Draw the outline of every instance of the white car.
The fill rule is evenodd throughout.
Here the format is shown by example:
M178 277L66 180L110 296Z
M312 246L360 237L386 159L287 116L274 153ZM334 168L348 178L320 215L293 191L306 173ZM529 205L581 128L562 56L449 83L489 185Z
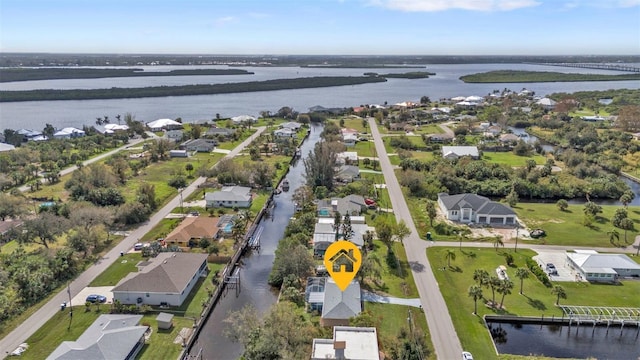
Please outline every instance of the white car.
M463 351L462 354L462 360L473 360L473 357L471 353L466 351Z

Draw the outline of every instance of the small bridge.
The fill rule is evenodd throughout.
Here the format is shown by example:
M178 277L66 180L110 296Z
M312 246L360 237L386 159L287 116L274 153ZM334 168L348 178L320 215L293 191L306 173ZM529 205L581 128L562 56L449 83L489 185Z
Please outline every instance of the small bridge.
M592 69L596 69L627 72L640 73L640 67L638 67L622 64L616 64L594 63L537 63L537 65L557 66L564 67L585 68Z
M579 325L586 324L591 324L595 327L597 325L607 326L607 330L612 325L620 326L621 330L625 326L636 326L640 331L640 308L605 307L595 306L579 306L565 305L560 307L563 311L565 316L569 317L569 327L573 324Z

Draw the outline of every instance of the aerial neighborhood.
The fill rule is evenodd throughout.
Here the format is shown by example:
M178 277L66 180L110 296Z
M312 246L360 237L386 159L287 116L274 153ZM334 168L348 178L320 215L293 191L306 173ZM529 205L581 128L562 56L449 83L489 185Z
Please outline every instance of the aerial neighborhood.
M553 332L530 341L516 329L551 325L568 332L613 331L627 343L617 355L569 355L573 357L624 358L636 351L640 312L640 218L637 208L640 159L640 91L618 90L539 94L527 89L503 89L484 95L470 94L434 99L424 96L391 104L361 104L346 108L315 106L302 113L286 105L276 112L205 119L137 119L133 113L107 115L79 128L4 129L0 140L0 331L12 354L35 359L214 359L218 348L242 358L333 359L503 359L510 355L555 357L543 351ZM343 291L329 273L354 273ZM345 242L354 248L326 256L331 245ZM507 340L522 343L523 351L505 347Z

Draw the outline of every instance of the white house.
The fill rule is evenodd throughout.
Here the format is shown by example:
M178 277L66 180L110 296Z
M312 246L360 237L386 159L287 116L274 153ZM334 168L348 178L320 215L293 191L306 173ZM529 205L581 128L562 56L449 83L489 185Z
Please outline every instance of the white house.
M159 119L154 121L153 121L146 124L148 128L152 131L157 132L155 131L169 130L182 129L183 125L180 123L176 121L169 119Z
M333 339L323 339L317 338L313 340L311 360L340 359L369 360L380 360L377 332L376 327L363 327L333 326Z
M279 129L278 129L273 132L275 137L282 138L292 138L296 137L297 133L296 130L294 130L290 128L281 128Z
M460 157L466 156L470 156L474 159L479 159L479 152L477 146L442 146L442 154L444 158L449 159L456 159Z
M585 280L593 282L615 282L621 277L640 277L640 265L624 254L601 254L594 251L585 251L577 250L573 253L566 253L568 264L578 272Z
M478 223L496 225L515 225L517 221L517 215L512 209L505 205L491 200L485 197L470 193L454 195L450 195L445 193L440 193L438 196L438 204L447 219L463 223Z
M297 122L288 122L280 124L280 128L287 129L295 130L295 131L299 130L302 126L302 124Z
M541 99L540 99L535 103L541 106L545 109L548 110L553 110L555 107L556 103L557 102L549 98L543 98Z
M358 140L357 134L349 133L343 133L343 135L342 136L344 145L349 147L354 146L355 146Z
M15 146L10 144L2 143L0 143L0 152L15 150Z
M252 200L251 188L240 186L226 186L219 190L214 192L209 192L205 194L206 206L207 208L218 207L227 207L231 208L235 207L242 208L247 208L251 206Z
M86 135L85 131L76 128L70 127L69 127L61 129L53 134L53 137L57 139L68 139L73 138L82 137Z
M181 306L201 276L206 276L208 270L207 263L207 254L186 253L180 252L174 253L166 252L139 264L139 271L130 273L117 284L112 290L114 298L124 304Z
M139 324L143 316L127 314L123 315L115 314L103 314L98 317L84 332L76 341L64 341L45 359L50 360L122 359L127 360L133 360L145 343L145 339L144 334L148 331L148 326L141 326Z
M254 123L256 122L256 118L252 116L248 115L240 115L231 118L232 122L237 125L242 125L240 124L248 122L250 123Z

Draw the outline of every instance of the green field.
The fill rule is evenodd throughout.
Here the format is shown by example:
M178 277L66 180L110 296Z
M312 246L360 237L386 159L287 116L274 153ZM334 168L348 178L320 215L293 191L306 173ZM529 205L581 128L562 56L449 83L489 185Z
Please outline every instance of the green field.
M497 310L484 306L482 300L478 300L478 315L473 315L474 305L473 299L468 296L468 288L474 283L473 272L477 269L485 269L491 276L498 265L506 265L501 251L497 252L493 249L476 249L466 248L461 251L456 248L448 248L455 252L457 258L451 261L451 269L444 271L438 270L448 264L445 258L447 248L433 247L427 250L427 255L448 308L463 347L474 354L474 358L483 359L497 359L490 337L481 316L499 314L525 316L562 317L562 311L555 305L556 297L551 293L551 289L544 286L532 275L523 282L524 295L520 295L520 281L514 276L516 267L525 267L525 259L536 254L531 250L520 250L516 253L508 251L514 257L515 267L508 267L507 271L515 285L511 294L506 296L504 302L504 310ZM624 281L619 285L611 285L568 282L554 283L554 285L561 285L566 291L567 299L561 300L561 304L601 306L640 307L640 281ZM491 289L483 288L484 300L492 300ZM500 303L501 295L496 293L496 301ZM513 356L500 357L502 360Z
M542 239L545 244L556 245L570 245L600 247L612 247L607 232L614 229L610 219L621 206L608 205L602 206L603 212L597 218L591 227L587 227L582 224L584 217L583 209L585 205L571 204L567 211L561 212L554 203L526 203L520 202L514 208L519 218L530 229L540 228L546 231L547 236ZM640 222L640 207L630 206L628 210L628 215L635 225L635 229L627 231L627 242L632 243L637 235ZM620 238L620 243L624 245L624 230L617 228Z
M482 73L478 73L462 76L459 78L466 83L516 83L539 82L562 82L585 81L617 81L640 80L640 74L605 75L597 74L562 73L558 72L526 71L504 70L499 70Z
M371 252L380 260L381 266L381 281L380 285L372 285L371 290L377 293L402 298L415 298L419 297L413 276L407 260L405 249L401 243L397 242L393 244L393 248L400 264L400 268L392 269L387 265L386 260L387 248L381 241L374 241L374 250Z
M356 151L360 157L375 157L377 156L376 152L375 145L373 142L369 141L360 141L356 143L356 145L346 150L348 151Z
M546 163L546 159L544 156L537 154L530 156L519 156L511 152L488 152L484 151L483 154L482 159L493 163L502 164L508 165L514 167L525 167L528 160L534 160L537 165L543 165Z

